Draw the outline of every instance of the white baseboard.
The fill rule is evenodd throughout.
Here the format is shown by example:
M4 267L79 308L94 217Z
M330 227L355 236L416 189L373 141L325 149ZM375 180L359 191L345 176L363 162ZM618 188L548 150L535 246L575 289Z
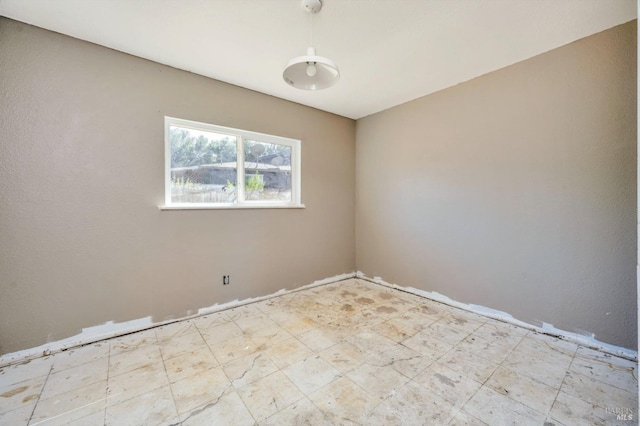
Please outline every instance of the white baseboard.
M480 315L568 341L613 355L638 362L638 351L612 345L596 340L593 335L587 336L558 329L549 324L543 323L542 328L516 319L507 313L478 305L461 303L438 293L387 283L379 277L371 278L359 271L326 278L301 287L289 290L283 289L269 295L240 300L236 300L221 304L216 304L198 309L197 313L183 317L154 323L150 316L130 321L119 323L111 321L101 325L85 328L77 335L61 340L51 342L32 348L5 354L0 356L0 367L18 363L68 350L74 348L133 333L230 309L309 289L315 287L334 283L352 278L359 278L383 286L412 294Z
M65 339L51 342L32 348L5 354L0 356L0 367L18 363L68 350L74 348L141 331L222 311L288 294L297 292L319 286L337 282L355 277L357 273L353 272L322 279L307 285L290 290L282 289L274 293L264 296L240 300L234 300L226 303L200 308L196 313L179 318L154 323L151 316L119 323L109 321L101 325L84 328L81 333Z
M370 278L358 270L356 277L372 283L406 292L467 311L486 317L521 327L543 334L555 337L606 353L634 361L638 362L638 352L633 350L609 344L596 340L593 334L589 335L584 335L555 328L550 324L544 323L541 327L518 320L508 313L478 305L462 303L449 298L436 292L430 292L410 287L406 287L388 283L383 280L379 277Z

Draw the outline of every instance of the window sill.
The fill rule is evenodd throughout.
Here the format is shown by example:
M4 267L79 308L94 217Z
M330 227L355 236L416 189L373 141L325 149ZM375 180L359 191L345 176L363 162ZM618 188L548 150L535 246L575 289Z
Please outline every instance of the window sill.
M157 207L162 211L179 210L221 210L244 209L303 209L307 207L303 204L245 204L241 205L235 204L222 204L212 205L202 204L198 205L180 204L175 204L171 205L161 205Z

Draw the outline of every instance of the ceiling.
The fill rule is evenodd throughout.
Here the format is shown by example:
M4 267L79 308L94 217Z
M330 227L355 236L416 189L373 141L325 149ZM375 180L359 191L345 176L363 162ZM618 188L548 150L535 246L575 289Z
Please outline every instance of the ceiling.
M351 118L357 119L471 79L637 18L636 0L323 0L324 6L320 13L312 16L302 10L301 0L0 0L0 15L188 71ZM302 91L289 86L282 80L282 72L289 59L303 55L310 42L311 32L318 55L328 57L340 67L341 79L335 86L318 92Z

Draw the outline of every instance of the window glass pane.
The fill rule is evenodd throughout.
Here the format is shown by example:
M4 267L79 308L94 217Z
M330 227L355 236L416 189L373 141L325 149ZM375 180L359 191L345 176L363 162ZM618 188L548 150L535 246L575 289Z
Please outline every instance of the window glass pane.
M290 146L260 142L259 141L245 140L244 145L245 189L245 196L247 201L266 200L291 201L291 157L292 151Z
M171 203L225 203L236 202L237 196L237 154L236 137L232 136L174 126L170 126L171 182Z

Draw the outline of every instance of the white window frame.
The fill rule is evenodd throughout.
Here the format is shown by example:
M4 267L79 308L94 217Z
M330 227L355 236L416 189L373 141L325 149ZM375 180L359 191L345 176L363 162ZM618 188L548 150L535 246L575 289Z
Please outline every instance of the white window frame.
M301 202L301 144L300 140L271 135L188 120L165 116L165 204L158 207L162 210L222 209L281 208L302 208L306 207ZM198 131L210 132L236 137L237 173L237 198L235 203L175 203L171 201L171 161L170 130L171 126L181 127ZM291 147L291 201L265 200L245 200L245 191L244 144L245 139L260 142L283 145Z

